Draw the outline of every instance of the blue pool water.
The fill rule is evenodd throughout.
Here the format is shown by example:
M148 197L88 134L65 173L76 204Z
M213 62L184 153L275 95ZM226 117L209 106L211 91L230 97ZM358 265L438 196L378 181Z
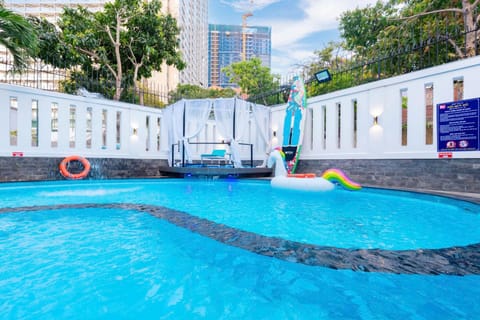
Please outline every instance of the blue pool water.
M91 206L75 208L66 206L48 210L0 212L0 312L2 319L85 319L100 318L145 319L474 319L479 316L480 276L416 275L357 272L309 266L275 259L223 244L139 211ZM267 182L260 181L128 180L0 184L0 207L28 207L34 205L129 203L155 205L183 211L205 219L255 233L303 242L347 248L380 248L396 250L461 246L480 242L480 207L474 204L415 194L365 189L359 192L336 191L319 194L310 194L272 190Z

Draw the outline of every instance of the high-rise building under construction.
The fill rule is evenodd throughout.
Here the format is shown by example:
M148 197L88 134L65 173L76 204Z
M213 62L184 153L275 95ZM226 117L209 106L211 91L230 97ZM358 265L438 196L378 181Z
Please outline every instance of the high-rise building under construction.
M257 56L262 62L262 66L271 67L271 28L263 26L250 26L209 24L209 31L208 47L209 51L208 71L209 79L209 86L224 87L233 87L237 85L229 83L229 79L221 69L241 60L249 60Z

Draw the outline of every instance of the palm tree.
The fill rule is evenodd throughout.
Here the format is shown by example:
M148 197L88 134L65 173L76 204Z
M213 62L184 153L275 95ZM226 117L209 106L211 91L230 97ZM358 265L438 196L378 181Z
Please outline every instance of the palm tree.
M0 5L0 45L3 45L13 57L14 61L14 69L20 69L26 67L29 57L34 55L37 47L38 41L37 33L34 28L24 17L9 10Z

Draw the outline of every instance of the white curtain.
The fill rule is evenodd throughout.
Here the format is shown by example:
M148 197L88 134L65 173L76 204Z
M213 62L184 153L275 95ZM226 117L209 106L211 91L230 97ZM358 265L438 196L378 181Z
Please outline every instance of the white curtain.
M235 101L235 140L240 141L245 141L247 138L249 126L250 114L250 103L246 101L237 99Z
M210 113L213 107L218 132L225 140L230 142L230 151L235 167L241 167L240 147L238 142L247 139L249 123L253 117L256 127L255 132L265 144L265 146L268 150L270 138L269 129L270 109L261 105L252 105L248 102L231 98L222 98L213 100L208 99L188 100L181 100L170 106L164 111L164 115L168 130L169 165L173 165L171 162L172 144L180 143L180 146L184 145L184 151L186 162L192 162L192 151L187 141L200 135L205 128L209 118ZM235 140L233 136L233 121L235 111ZM185 137L183 133L184 125L184 112L185 114ZM180 154L182 150L180 147Z
M235 98L229 98L227 99L216 99L214 102L214 111L216 123L217 128L220 133L226 140L230 142L230 151L235 168L236 167L242 167L238 144L233 137L233 118L235 107L234 109Z
M171 167L173 165L171 157L173 144L180 143L180 147L183 134L183 119L184 107L185 103L183 99L166 108L164 112L165 120L168 130L168 148L169 152L168 157L168 162Z
M267 162L270 150L272 148L271 144L270 133L270 126L269 128L270 120L270 108L260 105L254 104L252 109L253 111L253 116L256 126L256 131L258 135L264 143L264 147L266 148L265 156L263 162L259 167L265 167Z
M191 151L190 145L188 144L188 140L194 138L200 134L204 130L210 114L212 103L210 99L199 99L197 100L186 100L185 109L185 122L186 128L184 140L185 142L185 152L186 160L190 163L192 162Z
M257 128L257 132L261 138L265 145L268 145L270 141L270 129L268 125L270 122L270 108L261 105L254 104L252 109L253 111L253 117Z

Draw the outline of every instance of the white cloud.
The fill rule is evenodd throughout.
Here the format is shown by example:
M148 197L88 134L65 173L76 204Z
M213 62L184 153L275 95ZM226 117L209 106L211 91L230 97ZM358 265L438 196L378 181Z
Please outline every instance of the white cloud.
M358 7L364 7L369 4L374 4L377 0L343 0L339 1L323 0L302 0L297 2L298 8L302 10L302 17L297 16L289 20L283 19L278 19L266 20L256 16L253 21L261 25L268 25L272 27L272 46L276 53L272 55L272 71L278 73L288 72L311 59L313 56L312 46L316 49L322 49L324 43L319 39L317 46L310 43L305 43L305 39L320 32L332 30L338 28L338 19L342 13L348 10L352 10Z
M301 12L290 19L281 18L275 19L266 19L254 14L249 20L249 24L254 25L270 26L272 29L272 72L282 74L297 68L295 66L308 62L313 56L313 48L318 49L322 49L325 44L318 36L318 43L313 44L305 42L307 38L316 36L319 32L333 30L338 28L338 19L343 12L357 8L362 8L369 4L374 4L378 0L299 0L295 1L279 0L220 0L220 2L229 6L239 12L253 12L267 8L273 4L277 4L276 8L280 8L279 4L283 4L283 10L291 10L291 12ZM278 16L284 17L285 13Z
M313 57L312 51L306 50L297 49L287 52L276 52L272 54L272 66L271 71L275 74L279 74L283 76L292 73L294 73L301 69L301 67L311 61Z
M239 12L243 12L260 10L270 5L282 1L280 0L220 0L220 2L229 6Z
M302 18L297 17L290 20L263 20L262 23L272 26L272 45L277 49L288 47L297 42L315 33L334 29L338 28L338 19L342 12L359 7L363 7L376 1L372 0L364 0L360 1L346 0L339 1L323 0L304 0L298 2L299 8L303 10L303 14Z

